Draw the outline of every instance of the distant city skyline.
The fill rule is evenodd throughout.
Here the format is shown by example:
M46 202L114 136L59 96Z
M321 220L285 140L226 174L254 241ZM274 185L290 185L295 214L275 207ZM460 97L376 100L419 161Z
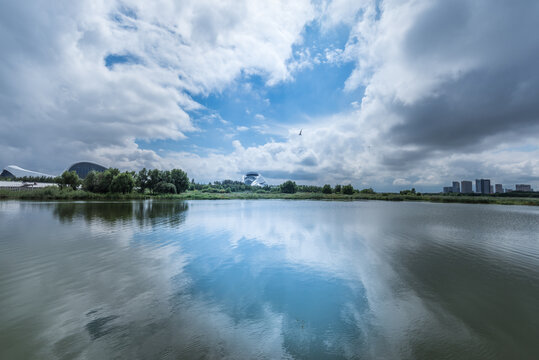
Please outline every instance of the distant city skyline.
M486 176L507 187L525 183L539 189L539 62L538 1L513 2L420 0L310 1L159 1L124 0L62 2L58 5L31 0L0 4L0 127L0 168L13 165L43 173L60 173L65 165L83 159L124 170L181 168L200 182L240 178L248 171L259 171L270 185L290 180L305 184L352 184L357 188L372 187L381 192L413 188L423 191L437 192L450 178L475 180Z
M468 180L463 180L459 183L458 181L453 181L451 186L445 186L441 189L443 193L473 193L488 194L503 193L511 191L534 191L530 184L514 184L514 188L506 187L498 183L493 185L490 179L481 178L475 180L475 192L472 186L472 182Z

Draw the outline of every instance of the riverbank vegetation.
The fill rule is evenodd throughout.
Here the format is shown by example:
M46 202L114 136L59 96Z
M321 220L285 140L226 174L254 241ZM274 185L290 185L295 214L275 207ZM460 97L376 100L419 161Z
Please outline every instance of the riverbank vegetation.
M322 186L306 185L299 185L290 180L276 186L252 187L239 181L227 180L204 184L196 183L193 178L190 182L184 170L176 169L163 171L155 169L151 170L143 169L138 172L121 172L117 169L109 169L103 172L91 172L82 181L75 172L65 172L55 179L55 185L39 189L15 191L9 190L0 190L0 199L43 200L132 200L153 198L158 199L187 200L244 199L278 199L301 200L342 200L421 201L447 203L472 203L539 206L539 192L524 193L520 192L487 195L471 194L422 194L413 189L400 191L400 193L377 193L371 188L359 190L349 184L332 186L328 183Z
M220 200L243 199L247 200L262 199L313 200L331 200L342 201L365 200L398 201L417 201L447 203L471 203L513 205L526 205L539 206L539 197L479 196L430 194L410 195L403 195L396 193L369 193L356 191L352 194L313 192L300 192L292 193L251 191L235 192L204 192L200 190L191 190L178 194L156 194L133 192L124 194L120 193L95 193L83 190L73 190L69 188L61 189L55 185L41 189L21 191L0 190L0 199L39 200L90 200L105 201L149 199L178 200Z

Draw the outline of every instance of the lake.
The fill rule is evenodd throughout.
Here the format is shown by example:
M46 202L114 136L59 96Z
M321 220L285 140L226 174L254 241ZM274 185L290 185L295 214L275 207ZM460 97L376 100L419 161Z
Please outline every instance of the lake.
M44 202L0 201L0 358L5 359L282 359L539 359L539 207L363 201L347 202L264 200L230 200L226 201Z

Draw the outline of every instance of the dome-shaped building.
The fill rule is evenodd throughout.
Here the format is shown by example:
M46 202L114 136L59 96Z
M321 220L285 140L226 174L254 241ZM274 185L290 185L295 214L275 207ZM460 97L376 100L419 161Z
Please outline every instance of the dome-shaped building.
M247 172L242 178L242 182L247 185L254 186L263 186L267 185L266 181L265 180L260 173L256 172Z
M107 170L107 168L101 165L92 162L84 161L82 162L78 162L73 164L69 167L67 171L75 171L79 177L80 178L85 178L88 174L91 171L102 172L106 170Z

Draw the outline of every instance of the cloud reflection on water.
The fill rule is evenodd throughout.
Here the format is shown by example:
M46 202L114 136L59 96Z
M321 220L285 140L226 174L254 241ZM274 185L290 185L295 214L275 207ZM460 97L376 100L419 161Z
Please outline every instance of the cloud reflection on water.
M0 241L0 307L11 311L1 313L2 332L14 337L8 355L32 354L47 358L112 358L171 358L188 355L209 358L425 358L447 354L487 357L521 355L534 336L533 321L526 321L532 313L537 287L528 285L538 278L533 233L537 212L514 207L499 212L497 207L461 205L364 202L238 201L146 202L116 203L31 203L9 202L0 204L0 233L5 240ZM520 221L518 227L503 226L500 219L511 216ZM16 328L27 329L26 343L20 343ZM517 317L519 322L507 322L507 316ZM511 290L503 297L501 286ZM509 241L517 233L520 241ZM518 249L529 249L525 257ZM518 347L506 347L511 343L521 343ZM31 217L34 227L25 225ZM495 268L502 263L503 271Z

